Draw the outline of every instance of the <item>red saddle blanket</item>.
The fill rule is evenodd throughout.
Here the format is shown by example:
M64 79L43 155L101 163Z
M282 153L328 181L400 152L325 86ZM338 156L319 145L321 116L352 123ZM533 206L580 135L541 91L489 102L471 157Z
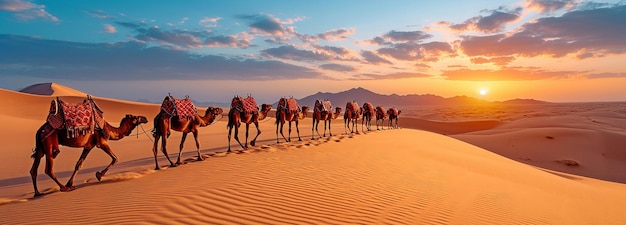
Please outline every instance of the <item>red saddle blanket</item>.
M54 129L66 129L68 137L74 137L84 135L88 133L92 133L96 129L102 128L104 125L103 113L90 97L81 103L68 103L58 99L52 101L47 121Z
M348 102L346 106L346 111L351 110L349 111L357 112L359 111L359 107L357 103L353 101L352 102Z
M363 108L364 112L368 112L372 113L374 112L374 108L372 104L368 102L366 102L365 104L364 102Z
M385 109L383 108L385 107L379 106L376 108L376 113L380 115L385 115L386 113Z
M287 110L291 113L298 113L300 110L299 106L297 102L294 98L281 98L279 101L278 106L278 110Z
M395 116L398 116L399 112L398 114L398 109L396 108L390 108L389 111L388 110L390 117L391 115Z
M332 110L332 105L330 101L328 100L316 100L315 106L315 110L317 111L326 112L331 112Z
M231 103L231 108L235 108L241 112L243 112L247 114L257 114L259 110L256 102L252 96L249 96L245 98L242 98L238 96L234 97Z
M166 96L161 105L161 109L168 114L173 117L178 115L179 120L190 120L195 118L197 113L196 108L193 103L188 97L184 99L178 99L171 96Z

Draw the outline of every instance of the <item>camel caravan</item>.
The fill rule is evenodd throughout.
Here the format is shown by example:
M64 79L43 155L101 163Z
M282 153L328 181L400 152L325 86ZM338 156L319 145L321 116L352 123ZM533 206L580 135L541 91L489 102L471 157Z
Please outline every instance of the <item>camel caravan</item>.
M149 123L145 116L127 114L121 121L119 127L113 127L103 118L103 111L89 95L80 103L69 103L57 98L52 100L47 119L37 131L35 137L35 147L31 156L34 160L30 171L35 197L42 195L37 188L37 179L39 164L44 156L46 160L45 173L57 184L62 192L74 190L73 181L90 151L96 146L111 157L111 161L103 170L96 172L95 176L99 182L109 169L119 160L107 143L110 140L120 140L129 135L139 125ZM151 132L154 138L152 150L156 170L160 169L157 158L160 140L161 150L172 168L182 164L181 159L184 143L189 132L193 135L197 154L197 161L203 161L198 140L198 129L211 125L222 119L223 109L215 106L208 107L202 117L189 96L179 99L168 94L164 99L159 110L154 118L154 127ZM227 154L231 152L231 137L234 127L234 138L243 150L255 145L257 139L261 133L259 122L265 120L272 109L272 104L263 104L259 107L252 96L243 97L235 96L231 102L227 123L228 135L228 147ZM365 102L361 108L354 100L346 103L344 115L344 130L346 134L360 134L356 124L361 117L361 132L372 131L371 120L375 117L377 130L384 129L385 120L388 119L388 129L398 128L398 117L401 111L396 108L385 109L381 106L374 107L371 103ZM300 106L294 97L283 97L278 100L275 117L276 133L276 143L280 143L281 136L285 142L291 142L292 122L294 122L298 141L302 141L299 130L299 121L307 117L311 109L307 106ZM329 100L317 99L314 104L310 117L312 118L311 139L315 140L326 136L326 129L329 136L333 136L330 123L342 114L342 107L334 108ZM84 148L69 179L64 185L59 181L53 170L53 161L61 152L59 145L76 148ZM168 138L173 130L182 133L177 159L175 164L170 158L166 148ZM242 123L247 127L243 144L239 138L239 129ZM250 124L254 124L257 130L256 135L248 142ZM288 122L288 135L284 136L283 127ZM318 127L322 120L324 128L321 136Z

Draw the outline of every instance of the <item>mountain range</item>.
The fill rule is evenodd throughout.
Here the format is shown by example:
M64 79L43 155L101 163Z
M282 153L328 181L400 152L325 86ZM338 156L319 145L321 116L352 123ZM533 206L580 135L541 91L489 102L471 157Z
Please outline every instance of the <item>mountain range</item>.
M430 94L416 95L418 94L402 95L393 94L389 95L384 95L373 92L360 87L336 93L331 93L321 92L296 100L302 105L313 105L316 99L325 99L329 100L334 104L332 105L342 107L349 101L355 101L361 105L365 102L369 102L376 106L381 105L387 107L413 106L424 105L466 105L498 103L517 104L538 104L547 103L547 102L531 99L515 99L502 102L493 102L466 96L458 96L447 98Z

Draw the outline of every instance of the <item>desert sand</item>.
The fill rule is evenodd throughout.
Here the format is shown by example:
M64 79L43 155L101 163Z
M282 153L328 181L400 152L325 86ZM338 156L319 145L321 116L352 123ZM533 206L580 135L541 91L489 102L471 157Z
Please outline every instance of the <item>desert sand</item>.
M45 120L51 100L57 95L68 102L81 102L84 94L56 84L50 93L30 94L0 89L0 96L4 101L0 116L1 163L0 168L0 216L2 224L400 224L626 224L626 178L624 174L626 161L626 109L622 103L559 104L544 106L518 106L504 109L496 108L415 109L403 111L400 117L400 129L344 134L343 119L333 120L333 136L311 141L311 118L300 121L300 134L303 140L277 144L273 117L260 122L262 133L256 145L243 152L236 142L231 142L235 153L226 154L227 142L226 116L214 124L200 129L199 141L205 161L195 161L193 138L188 138L183 153L186 164L170 168L161 152L157 157L162 170L155 170L149 133L160 105L94 97L109 123L116 126L125 114L144 115L151 121L122 140L108 142L120 160L99 183L93 174L110 163L110 158L97 148L92 151L74 183L78 189L63 193L43 171L44 163L39 168L38 185L44 196L34 198L29 172L32 162L30 156L35 140L35 132ZM61 147L61 152L55 161L54 169L63 183L70 176L82 150L75 148ZM182 134L174 131L168 140L168 151L175 159ZM297 140L294 127L292 139Z

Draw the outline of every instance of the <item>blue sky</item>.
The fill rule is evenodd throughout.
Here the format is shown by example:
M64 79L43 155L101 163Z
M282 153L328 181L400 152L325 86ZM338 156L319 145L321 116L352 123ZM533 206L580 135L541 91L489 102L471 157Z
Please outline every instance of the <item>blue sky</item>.
M489 91L483 98L490 100L502 100L514 98L535 98L552 101L606 101L625 100L626 71L620 63L626 61L626 1L539 0L497 1L335 1L302 2L292 1L73 1L0 0L0 88L15 90L39 82L55 82L99 96L131 100L146 99L156 102L168 93L180 96L189 95L200 101L228 102L232 95L254 94L261 102L274 102L281 96L301 97L318 92L336 92L359 86L384 94L435 94L447 97L458 95L475 96L480 89Z

